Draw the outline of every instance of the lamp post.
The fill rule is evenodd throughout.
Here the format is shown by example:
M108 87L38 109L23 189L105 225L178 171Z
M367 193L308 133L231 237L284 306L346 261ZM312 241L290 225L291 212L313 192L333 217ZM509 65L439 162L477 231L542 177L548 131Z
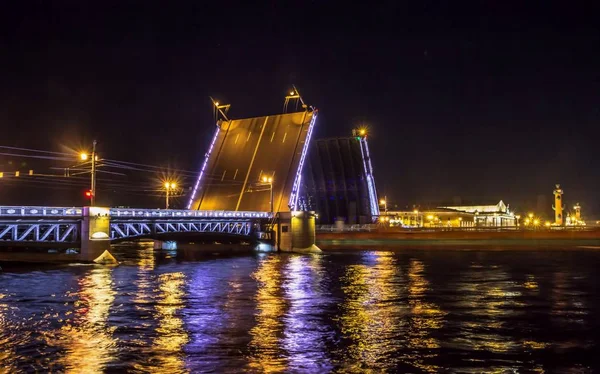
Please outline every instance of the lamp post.
M385 195L384 198L379 201L380 205L383 205L384 207L384 211L387 215L387 198Z
M170 191L174 190L177 188L177 184L173 182L165 182L164 186L166 191L166 208L164 209L169 209L169 201Z
M90 206L94 206L95 202L96 190L96 163L97 159L96 150L97 141L94 139L92 148L91 159L91 182L90 189L91 193L90 200ZM81 161L87 161L90 156L86 153L80 153L80 157Z
M273 212L273 179L274 178L270 177L263 176L262 181L264 183L268 183L270 192L270 209L271 215Z

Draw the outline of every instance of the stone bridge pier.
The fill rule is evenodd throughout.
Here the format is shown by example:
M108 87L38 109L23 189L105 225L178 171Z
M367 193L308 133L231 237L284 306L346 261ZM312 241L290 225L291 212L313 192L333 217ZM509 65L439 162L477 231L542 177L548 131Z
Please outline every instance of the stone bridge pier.
M87 262L106 263L115 263L117 262L110 252L110 209L105 207L83 207L83 215L81 223L80 240L81 240L80 251L80 259Z

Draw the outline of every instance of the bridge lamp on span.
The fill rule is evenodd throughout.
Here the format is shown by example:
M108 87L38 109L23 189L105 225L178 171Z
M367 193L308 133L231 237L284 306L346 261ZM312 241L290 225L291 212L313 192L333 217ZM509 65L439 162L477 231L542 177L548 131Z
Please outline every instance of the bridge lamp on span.
M270 195L270 212L273 213L273 178L271 177L263 176L262 178L262 182L264 183L268 183L269 187Z

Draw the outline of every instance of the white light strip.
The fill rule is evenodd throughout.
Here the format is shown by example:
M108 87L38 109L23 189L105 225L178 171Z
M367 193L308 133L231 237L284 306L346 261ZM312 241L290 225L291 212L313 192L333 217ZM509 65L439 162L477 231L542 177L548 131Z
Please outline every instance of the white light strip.
M374 190L374 183L367 167L367 164L365 156L365 150L363 150L363 144L364 138L360 138L359 143L365 173L365 177L367 181L367 185L368 189L369 199L372 215L372 219L374 219L380 214L378 204L376 197L376 194Z
M200 171L200 173L191 195L190 199L187 206L187 209L190 209L196 195L198 189L208 161L211 154L220 130L220 128L217 122L217 129L213 138L211 144L207 153L206 153L204 162Z
M317 112L315 111L311 120L308 131L301 155L301 156L294 183L292 188L292 192L290 196L289 203L290 210L293 211L297 210L297 204L299 196L301 176L303 167L308 149L313 130L316 120Z
M370 155L367 138L365 136L364 141L367 156L369 172L369 177L371 182L371 186L370 195L372 196L372 200L375 205L376 209L376 215L380 215L379 205L378 203L377 192L373 175L373 169L371 161Z

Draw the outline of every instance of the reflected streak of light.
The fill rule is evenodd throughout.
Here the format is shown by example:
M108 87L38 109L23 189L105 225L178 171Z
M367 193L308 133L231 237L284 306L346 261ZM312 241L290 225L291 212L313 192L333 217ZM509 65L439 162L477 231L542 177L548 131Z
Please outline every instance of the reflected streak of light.
M280 266L281 256L269 256L262 260L258 268L253 275L258 283L258 288L256 296L257 310L256 318L257 324L250 330L251 339L250 346L252 353L249 359L249 365L251 369L269 372L283 372L287 367L287 362L281 353L280 341L283 330L283 317L286 303L282 295L282 276Z
M397 302L403 289L397 285L400 273L395 259L391 253L381 252L366 253L362 260L367 263L375 262L372 267L362 264L348 266L342 279L342 290L345 296L339 321L342 334L351 343L339 355L342 359L345 370L354 371L361 371L364 366L375 368L383 368L393 366L397 359L394 346L388 342L401 335L404 325L400 319L406 311Z
M415 353L405 355L405 359L411 364L422 370L429 372L437 372L440 368L434 365L426 364L425 359L435 358L440 347L439 341L431 336L431 332L442 327L446 313L439 308L436 304L425 300L426 293L429 289L429 282L425 279L424 274L425 267L421 261L414 259L410 260L408 272L408 303L411 308L407 342L407 346ZM414 351L418 349L418 353Z
M521 292L514 290L515 284L509 281L509 276L501 267L493 266L488 268L471 266L468 281L463 283L458 289L463 296L460 305L469 308L468 313L474 317L462 325L466 332L463 339L458 343L466 345L470 350L481 350L496 353L506 353L520 348L514 340L507 334L500 333L505 327L504 319L509 314L515 314L514 308L525 306L515 298L521 296Z
M178 315L178 311L184 307L183 298L186 292L182 289L185 284L185 275L179 272L161 274L158 278L160 294L156 308L159 325L156 330L158 335L154 341L153 350L157 353L158 361L157 370L174 373L186 372L182 349L189 339L182 320Z
M322 312L323 304L327 302L326 298L320 290L319 280L322 276L322 256L318 255L311 256L294 256L290 258L285 270L287 276L284 286L286 297L290 304L289 310L284 318L286 322L285 327L283 344L289 356L290 370L311 371L311 372L328 371L332 369L324 342L328 332L317 316Z
M59 344L65 348L66 352L59 360L60 364L64 366L67 372L79 372L84 373L101 372L109 362L113 361L116 351L116 341L113 336L114 327L108 326L107 322L110 310L114 302L115 292L112 287L112 269L105 267L93 268L90 274L80 281L79 300L75 302L75 318L62 326L59 332ZM52 341L51 332L46 338Z
M12 337L4 333L9 331L8 326L8 321L5 315L9 308L7 304L1 301L7 296L4 294L0 293L0 348L1 346L0 352L0 372L6 371L7 373L12 372L16 372L15 361L15 352L11 343Z
M155 260L154 253L152 248L146 248L139 251L140 257L138 263L138 278L135 283L136 283L138 289L133 300L136 309L146 311L150 309L149 305L152 297L152 278L151 273L155 266Z

